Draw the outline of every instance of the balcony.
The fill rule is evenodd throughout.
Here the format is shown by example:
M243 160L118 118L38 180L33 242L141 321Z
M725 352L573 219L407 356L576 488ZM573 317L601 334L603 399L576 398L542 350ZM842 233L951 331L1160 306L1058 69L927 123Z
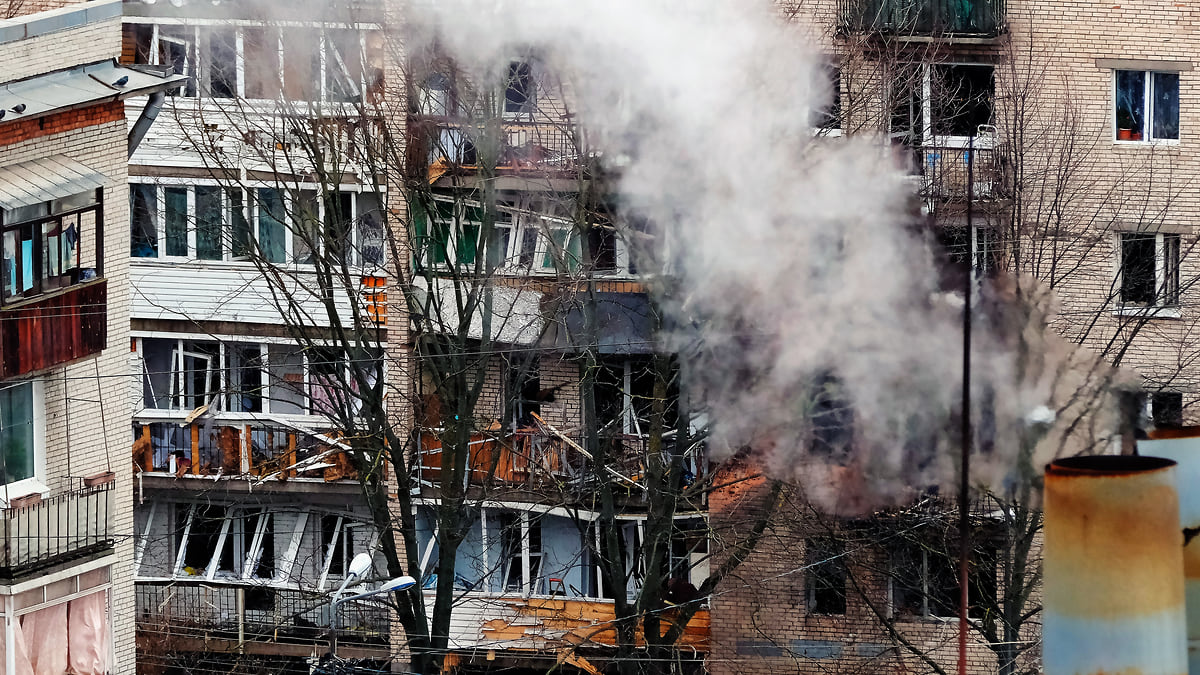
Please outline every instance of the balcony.
M253 420L186 421L142 414L134 422L133 460L142 472L170 472L179 477L254 476L264 479L286 480L297 478L331 481L356 478L356 471L343 446L333 437L333 431L308 430L296 425L271 424Z
M532 122L505 119L501 125L500 149L495 168L498 176L559 177L569 178L578 167L580 158L573 131L569 125L538 121ZM412 118L409 135L409 155L410 169L427 168L430 183L447 174L472 174L478 170L478 154L472 134L479 132L469 128L449 117L436 115L420 115Z
M0 379L22 376L100 353L107 345L107 280L99 278L38 295L24 301L5 303L0 321Z
M71 489L48 497L22 500L33 502L0 510L0 527L3 534L3 552L0 556L0 579L12 579L21 575L93 553L111 549L113 541L109 528L115 513L115 482L110 481L88 486L89 480L78 480L79 484Z
M899 38L993 38L1003 33L1006 26L1006 0L838 0L838 19L840 28L845 31L879 34Z
M898 164L916 183L920 196L933 206L948 202L961 203L966 201L969 181L972 186L971 197L976 200L986 200L1000 197L1003 190L1003 179L999 153L993 145L981 144L975 148L973 160L969 149L959 146L924 145L919 147L904 145L893 146L894 155ZM968 167L968 161L974 166Z
M189 643L203 651L219 651L224 646L239 646L248 643L273 643L275 653L311 654L314 644L326 645L329 636L331 593L251 584L180 581L137 581L136 586L136 620L141 642L150 639L177 640L176 648L189 651ZM352 600L338 607L338 631L339 653L346 657L386 656L389 637L389 617L386 605Z

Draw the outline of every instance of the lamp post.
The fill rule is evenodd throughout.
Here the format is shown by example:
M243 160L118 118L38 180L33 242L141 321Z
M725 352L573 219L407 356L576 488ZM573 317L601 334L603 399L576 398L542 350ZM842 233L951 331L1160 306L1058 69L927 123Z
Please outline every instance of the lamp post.
M402 576L394 578L384 583L377 589L343 598L341 596L349 584L360 579L370 570L372 561L370 555L366 553L360 553L351 560L346 577L332 597L329 627L330 635L330 657L335 659L337 654L338 608L343 602L358 600L379 595L408 589L416 585L416 580L410 576Z

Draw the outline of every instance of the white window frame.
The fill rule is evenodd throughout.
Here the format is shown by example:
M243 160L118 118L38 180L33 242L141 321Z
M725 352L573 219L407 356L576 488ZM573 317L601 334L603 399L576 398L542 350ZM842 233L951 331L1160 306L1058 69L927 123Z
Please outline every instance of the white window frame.
M1116 233L1115 237L1116 281L1114 289L1117 308L1113 313L1122 316L1148 316L1158 318L1179 318L1181 314L1181 294L1182 238L1180 234L1158 232L1153 234L1155 241L1155 303L1147 306L1125 304L1121 297L1124 282L1123 275L1123 240L1126 235L1145 236L1152 233L1126 231ZM1174 288L1175 302L1171 304L1163 303L1163 296L1167 288L1168 267L1173 267L1176 279ZM1174 241L1173 261L1168 260L1168 241Z
M1154 73L1173 74L1181 77L1180 87L1182 91L1182 76L1179 71L1171 70L1157 70L1113 69L1110 80L1110 90L1112 105L1110 109L1110 120L1112 124L1112 140L1115 145L1179 145L1179 138L1153 138L1154 103L1153 88L1153 77ZM1144 127L1142 131L1143 138L1138 140L1129 139L1123 140L1118 138L1118 129L1116 118L1118 94L1117 87L1117 77L1119 72L1139 72L1144 75L1142 100L1143 104ZM1184 101L1181 96L1179 102L1180 109L1177 116L1176 122L1178 129L1177 135L1182 135L1182 108Z
M46 417L43 382L39 379L7 383L2 388L14 387L26 385L31 386L33 438L33 460L34 476L5 484L0 491L0 505L7 505L11 500L34 494L46 495L49 489L44 482L47 478L46 457Z
M899 64L900 67L915 67L917 71L916 76L918 80L920 104L920 119L913 123L919 127L920 133L916 138L919 148L967 148L970 144L970 136L944 135L935 134L933 126L932 93L933 84L932 73L936 67L968 66L973 67L988 67L992 69L994 82L996 68L994 63L952 61L948 62ZM979 150L990 149L993 144L994 134L975 133L975 148ZM995 107L995 90L992 94L993 118Z
M266 535L266 521L273 518L273 512L266 508L244 508L225 504L221 527L215 546L201 575L206 580L252 580L273 581L280 578L280 557L276 555L275 574L271 577L259 577L253 574L261 561L263 541ZM184 573L184 563L188 548L191 544L192 529L201 505L194 503L189 505L180 544L176 551L171 578L193 579L197 577ZM231 559L234 570L219 570L220 559L227 542L233 546ZM249 518L254 518L252 541L248 551L245 546L245 534ZM148 534L151 525L148 521L146 528ZM272 521L272 535L275 526Z

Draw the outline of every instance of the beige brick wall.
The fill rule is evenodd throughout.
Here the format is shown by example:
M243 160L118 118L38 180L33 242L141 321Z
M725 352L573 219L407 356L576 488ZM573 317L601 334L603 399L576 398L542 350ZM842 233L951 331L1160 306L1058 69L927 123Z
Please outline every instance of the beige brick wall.
M104 270L108 283L108 348L97 358L83 360L40 376L44 383L47 436L47 482L51 490L66 488L71 477L83 477L110 470L116 473L116 512L108 526L115 537L118 562L113 570L112 621L116 661L112 672L122 674L134 672L134 601L132 581L133 518L132 513L133 489L130 456L130 432L129 311L131 289L128 279L129 246L126 123L122 120L0 147L4 165L62 153L104 174L105 257Z
M51 33L10 43L0 44L0 83L29 77L78 65L91 63L117 57L120 53L121 41L120 17L97 22L80 27Z

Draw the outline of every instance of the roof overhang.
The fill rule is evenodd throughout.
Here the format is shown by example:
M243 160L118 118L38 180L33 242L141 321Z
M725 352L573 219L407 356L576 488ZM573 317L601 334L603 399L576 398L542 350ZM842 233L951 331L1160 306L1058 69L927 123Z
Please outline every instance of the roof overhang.
M8 210L65 198L102 187L106 180L102 174L64 155L57 155L0 167L0 209Z
M0 109L4 114L0 123L36 118L59 112L176 88L188 80L188 76L165 72L161 69L120 65L115 59L44 74L0 85ZM20 105L26 106L19 114L13 110Z

